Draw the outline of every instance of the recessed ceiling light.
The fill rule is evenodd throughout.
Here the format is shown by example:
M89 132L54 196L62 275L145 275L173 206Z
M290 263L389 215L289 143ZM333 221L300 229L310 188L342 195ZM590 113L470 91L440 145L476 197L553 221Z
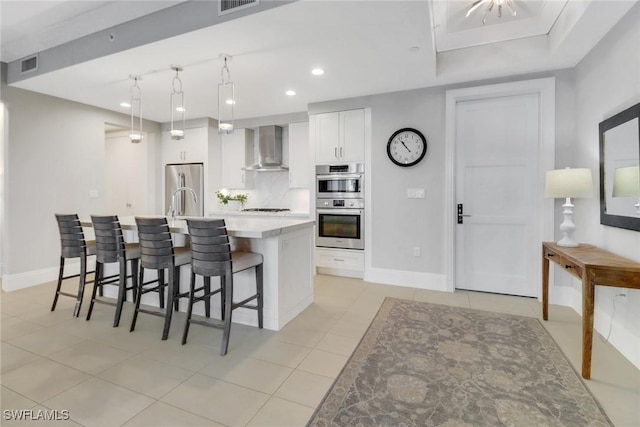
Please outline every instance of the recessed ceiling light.
M317 76L322 75L324 74L324 70L321 68L313 68L311 72L312 74Z
M183 107L178 107L177 106L176 111L180 112L184 112L187 110Z
M120 106L126 108L130 108L131 106L131 104L127 102L122 102L121 101Z
M232 99L228 99L224 102L227 102L225 103L231 105L236 103L236 101Z
M292 96L296 95L296 92L293 90L287 90L285 93L287 94L285 95Z

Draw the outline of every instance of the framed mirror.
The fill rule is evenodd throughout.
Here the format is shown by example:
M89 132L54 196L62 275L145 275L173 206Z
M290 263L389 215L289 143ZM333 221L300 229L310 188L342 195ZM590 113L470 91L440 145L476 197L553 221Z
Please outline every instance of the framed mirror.
M600 150L600 200L601 224L616 227L640 231L640 103L639 103L605 120L599 124L600 136L599 140Z

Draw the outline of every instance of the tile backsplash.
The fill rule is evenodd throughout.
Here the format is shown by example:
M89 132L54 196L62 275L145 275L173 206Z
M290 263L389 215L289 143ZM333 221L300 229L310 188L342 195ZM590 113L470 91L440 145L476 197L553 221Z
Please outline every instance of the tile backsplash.
M289 208L292 212L309 213L309 189L303 188L289 188L289 173L286 171L277 171L275 172L250 172L255 174L253 188L249 189L237 189L229 190L230 194L246 193L249 197L245 208Z

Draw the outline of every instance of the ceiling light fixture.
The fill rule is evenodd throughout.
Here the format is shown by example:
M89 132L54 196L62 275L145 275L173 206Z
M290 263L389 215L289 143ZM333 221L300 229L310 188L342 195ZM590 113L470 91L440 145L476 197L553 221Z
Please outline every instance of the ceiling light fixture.
M172 81L172 92L170 96L170 110L171 114L170 119L170 135L172 139L179 140L184 138L185 130L185 100L184 93L182 89L182 82L179 76L179 72L183 71L183 67L176 65L172 65L171 68L176 73ZM179 118L175 119L175 112L181 113Z
M142 139L142 125L141 102L141 90L138 83L143 79L139 76L131 75L130 76L134 83L130 90L130 102L131 110L130 115L131 119L130 138L131 143L140 143ZM135 117L136 113L138 117L137 125L137 129L135 125L136 124Z
M296 94L297 93L293 90L287 90L285 93L286 95L291 96L295 96Z
M132 105L128 102L121 102L120 105L121 107L126 108L130 108L131 106Z
M310 72L314 75L319 76L324 74L324 70L321 68L315 68Z
M502 18L502 8L505 3L511 11L512 16L516 16L517 13L513 5L513 0L477 0L472 3L470 8L466 14L466 19L475 11L484 5L488 5L484 12L482 20L483 25L487 24L486 23L487 14L491 13L494 7L497 6L498 10L498 18Z
M224 64L221 70L221 82L218 86L218 134L232 134L234 129L233 120L235 97L234 85L231 80L230 73L227 63L232 57L230 55L222 54L219 57L224 59Z

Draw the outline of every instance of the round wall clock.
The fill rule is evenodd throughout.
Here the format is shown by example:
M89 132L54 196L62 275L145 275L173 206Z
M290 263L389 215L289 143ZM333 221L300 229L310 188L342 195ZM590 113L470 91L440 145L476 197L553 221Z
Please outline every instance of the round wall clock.
M420 162L425 156L427 149L427 140L421 132L412 128L404 128L393 133L388 142L387 149L388 156L393 163L399 166L406 167L412 166Z

